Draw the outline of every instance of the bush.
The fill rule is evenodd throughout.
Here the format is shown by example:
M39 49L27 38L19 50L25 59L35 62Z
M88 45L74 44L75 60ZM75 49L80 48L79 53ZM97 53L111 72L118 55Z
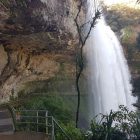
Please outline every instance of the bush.
M90 140L129 140L139 140L140 138L140 123L138 119L138 114L132 111L129 112L129 111L126 107L122 106L119 107L120 110L118 111L112 111L108 114L110 115L105 115L101 114L98 116L92 121L91 126L92 135L90 138ZM101 118L97 123L97 117Z
M73 122L69 122L71 123L65 124L67 125L61 124L61 126L71 139L72 140L86 140L86 138L83 132L79 129L75 127L75 123ZM63 136L61 132L57 132L56 135L56 140L64 140L64 134Z
M33 109L38 110L48 110L50 116L54 116L57 120L63 122L63 123L67 123L74 119L73 114L71 107L71 105L70 107L68 103L67 105L67 103L63 98L59 96L52 95L48 96L50 95L47 96L35 96L30 98L25 102L21 105L20 109L28 109L35 110Z

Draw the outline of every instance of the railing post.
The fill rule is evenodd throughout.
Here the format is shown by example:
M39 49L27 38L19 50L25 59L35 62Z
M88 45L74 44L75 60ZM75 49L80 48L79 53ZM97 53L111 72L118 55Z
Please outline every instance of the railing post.
M37 133L38 131L38 110L37 112Z
M48 134L48 111L46 111L45 116L46 129L46 134Z
M18 130L17 129L16 120L16 111L13 107L12 110L12 115L14 126L14 131Z
M54 127L54 122L53 117L51 117L52 119L52 140L55 140L55 133L54 130L55 132Z

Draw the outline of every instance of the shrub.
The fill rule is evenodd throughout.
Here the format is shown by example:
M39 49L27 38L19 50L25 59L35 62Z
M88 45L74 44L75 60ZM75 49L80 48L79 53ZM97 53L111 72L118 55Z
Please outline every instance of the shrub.
M83 132L79 129L75 127L75 123L73 122L69 122L71 123L65 124L67 125L61 124L61 126L71 139L72 140L86 140L86 138ZM57 132L56 135L56 140L64 140L64 134L63 136L61 132Z
M53 116L58 120L64 123L67 123L71 121L72 119L73 121L73 115L72 111L71 106L69 106L63 98L59 96L52 95L48 96L50 95L46 96L35 96L31 98L30 98L25 102L22 104L20 108L23 109L32 109L39 110L37 109L42 110L40 109L44 110L48 110L49 111L49 115L52 116Z
M105 115L101 114L99 115L92 121L91 126L92 135L90 138L90 140L126 140L130 139L135 140L139 140L140 138L140 123L138 119L138 115L136 112L130 111L125 107L124 106L120 106L119 109L121 110L117 111L112 111L108 114L110 115ZM98 121L97 122L97 117L102 118Z

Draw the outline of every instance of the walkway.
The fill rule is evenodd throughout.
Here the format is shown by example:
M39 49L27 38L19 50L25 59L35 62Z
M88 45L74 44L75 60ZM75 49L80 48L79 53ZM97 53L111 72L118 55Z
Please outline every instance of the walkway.
M0 140L49 140L51 139L47 138L46 134L41 133L29 132L17 132L11 135L0 135Z

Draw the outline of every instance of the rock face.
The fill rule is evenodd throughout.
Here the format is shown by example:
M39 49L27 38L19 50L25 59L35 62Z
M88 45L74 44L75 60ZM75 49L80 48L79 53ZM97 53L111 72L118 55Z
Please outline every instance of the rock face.
M77 12L78 0L27 0L15 1L17 0L8 0L10 1L5 1L0 4L0 45L0 97L0 103L4 102L9 100L11 96L16 96L20 93L24 93L39 92L39 90L44 93L48 89L45 85L53 79L58 80L58 76L64 84L67 78L70 82L69 86L70 92L74 92L75 88L73 84L75 78L75 47L77 43L75 37L77 33L76 31L76 27L74 23L74 18ZM84 18L84 10L81 13L81 22ZM63 85L65 88L65 84Z
M0 46L0 58L1 56L0 63L0 73L1 75L4 68L7 63L7 58L8 60L7 53L5 51L3 46Z
M76 29L74 25L74 20L73 20L77 11L77 0L64 0L66 1L60 0L50 0L24 0L18 1L12 0L8 0L8 2L2 2L5 4L1 4L1 15L0 15L4 20L1 21L1 27L3 28L0 28L1 32L7 32L9 35L9 31L13 34L23 33L26 34L43 31L57 31L61 33L63 31L61 30L66 30L71 33L75 34L76 33Z

